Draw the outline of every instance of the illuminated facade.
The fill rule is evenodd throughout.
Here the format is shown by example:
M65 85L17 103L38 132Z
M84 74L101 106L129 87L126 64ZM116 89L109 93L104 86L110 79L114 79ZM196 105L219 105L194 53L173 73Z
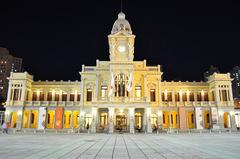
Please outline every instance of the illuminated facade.
M100 132L106 130L111 133L120 130L132 133L143 131L152 133L156 127L167 130L186 129L210 129L235 128L238 124L240 118L234 110L234 105L232 91L230 74L225 74L215 73L209 77L208 82L184 82L162 81L162 75L161 66L147 66L146 60L140 61L134 61L134 41L135 37L132 33L131 27L124 14L120 13L113 26L111 33L108 37L110 61L102 61L96 60L96 66L88 66L82 65L82 69L80 73L81 77L81 81L34 81L32 76L26 72L22 73L12 73L9 78L9 88L5 116L7 121L11 122L11 127L18 129L64 129L84 131L87 129L91 132Z

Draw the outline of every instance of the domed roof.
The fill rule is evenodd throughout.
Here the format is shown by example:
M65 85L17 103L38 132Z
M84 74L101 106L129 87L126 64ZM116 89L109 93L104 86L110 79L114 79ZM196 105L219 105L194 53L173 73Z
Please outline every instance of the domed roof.
M122 12L121 11L118 15L118 19L114 22L112 29L111 34L114 34L120 31L125 31L129 33L129 34L133 34L132 33L131 27L129 23L125 18L125 14Z

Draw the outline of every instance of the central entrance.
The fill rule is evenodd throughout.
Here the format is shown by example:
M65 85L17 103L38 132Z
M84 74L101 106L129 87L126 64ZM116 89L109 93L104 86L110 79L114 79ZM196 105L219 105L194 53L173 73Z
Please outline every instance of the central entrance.
M125 113L121 113L116 115L116 119L115 124L116 122L115 129L121 131L126 131L127 129L127 118Z

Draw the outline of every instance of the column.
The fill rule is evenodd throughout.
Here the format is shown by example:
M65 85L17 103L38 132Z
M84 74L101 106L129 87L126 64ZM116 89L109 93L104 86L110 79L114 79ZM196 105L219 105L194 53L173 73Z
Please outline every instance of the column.
M172 124L171 111L169 111L169 116L168 114L169 118L168 116L169 120L169 123L168 123L170 130L172 128Z
M75 111L71 111L71 115L70 124L70 128L74 129L73 128L73 112Z
M214 95L215 99L214 99L217 104L218 105L219 105L220 99L218 86L215 82L214 93Z
M152 133L151 119L151 108L147 107L149 108L146 108L146 112L147 124L147 133Z
M85 114L84 109L80 109L79 116L79 130L82 131L84 130L84 118Z
M232 83L230 81L229 88L229 97L231 102L233 102L233 94L232 87Z
M22 127L22 112L23 114L22 109L19 109L17 113L17 123L16 127L19 131Z
M134 118L135 112L135 108L129 108L130 124L130 133L133 133L134 135L134 129L135 131L134 127L134 123L135 123L134 119L136 118Z
M92 117L91 130L92 133L96 133L96 129L97 117L97 113L98 109L96 108L92 108Z
M114 120L113 122L114 118L114 108L108 108L108 114L109 116L108 121L109 125L108 123L109 127L109 133L113 133L114 131Z
M22 87L17 87L18 89L18 95L17 100L20 101L21 97L21 89L20 88Z
M194 91L194 102L198 101L197 100L197 91Z
M182 103L183 102L182 97L182 90L179 91L179 95L180 103Z
M12 100L11 96L12 86L12 82L13 81L9 80L8 90L7 97L7 102L10 102L11 98ZM13 94L13 93L12 92L12 94Z
M28 119L28 128L30 128L31 116L31 110L29 110Z
M77 95L78 95L76 90L74 93L74 102L77 102Z
M162 110L159 110L158 113L158 125L161 130L163 127L163 114Z
M186 96L187 94L187 102L191 101L190 100L190 93L187 89Z
M144 77L144 97L148 97L147 92L147 75L143 75Z
M160 104L162 100L161 101L161 97L160 84L160 78L157 78L158 82L157 80L158 84L158 91L155 92L159 94L157 96L158 98L158 103Z
M80 101L80 105L83 105L84 101L84 95L85 97L84 91L85 87L84 89L84 84L85 78L82 78L81 83L81 95L80 99L81 97ZM68 99L68 101L69 101L69 100Z
M62 101L62 90L60 90L59 95L59 101Z
M172 92L172 102L175 103L175 93L173 89Z
M98 98L99 84L99 74L96 74L96 86L95 90L96 88L95 93L95 98L97 99Z
M70 92L68 90L67 95L67 100L69 103L70 99Z
M44 101L48 101L47 100L48 91L44 91Z

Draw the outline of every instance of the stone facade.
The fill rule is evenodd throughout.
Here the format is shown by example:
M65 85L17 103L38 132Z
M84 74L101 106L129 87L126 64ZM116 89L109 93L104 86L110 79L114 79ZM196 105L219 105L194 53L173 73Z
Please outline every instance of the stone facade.
M96 60L96 66L88 66L82 65L82 69L80 73L81 77L81 81L34 81L32 76L26 72L20 73L11 73L9 80L9 88L5 115L6 121L11 122L12 128L21 129L51 129L55 128L60 129L75 129L79 131L100 132L108 131L110 133L117 131L124 131L132 133L141 132L151 133L157 130L198 129L204 129L235 128L240 121L234 110L234 105L232 91L230 74L215 73L209 77L207 82L185 82L163 81L162 78L163 73L160 65L154 66L148 66L146 60L140 61L134 61L134 43L135 35L133 35L130 25L126 19L124 14L120 13L113 27L112 33L108 36L110 61L102 61Z

